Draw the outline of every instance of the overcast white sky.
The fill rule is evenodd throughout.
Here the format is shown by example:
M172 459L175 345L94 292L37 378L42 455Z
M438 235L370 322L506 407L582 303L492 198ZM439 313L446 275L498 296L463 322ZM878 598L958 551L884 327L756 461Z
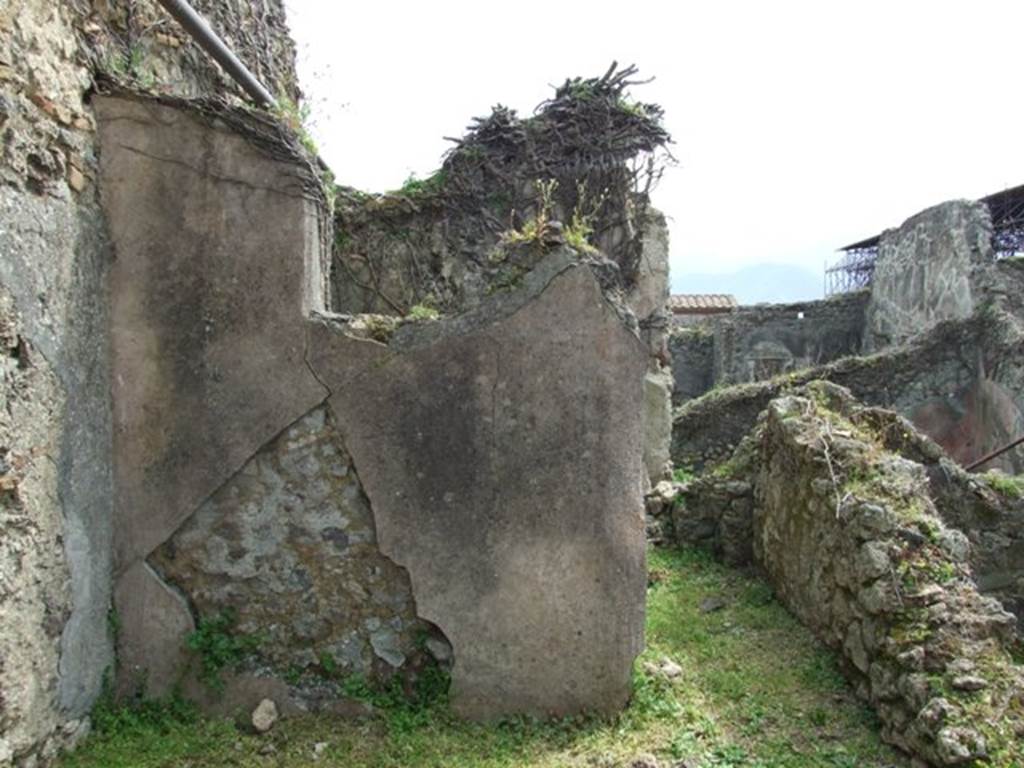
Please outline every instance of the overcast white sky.
M1024 2L1014 0L803 2L780 0L753 2L608 2L604 0L490 3L476 1L327 3L323 0L286 0L292 32L299 46L301 83L313 111L313 135L340 182L375 192L398 187L410 173L429 175L449 144L441 137L460 135L472 116L484 115L499 101L527 114L567 76L602 74L614 58L658 79L633 95L663 104L679 164L655 191L655 204L670 217L674 289L685 290L685 273L725 272L760 263L796 264L818 274L837 248L896 224L926 206L955 197L977 197L1024 182L1024 55L1021 48Z

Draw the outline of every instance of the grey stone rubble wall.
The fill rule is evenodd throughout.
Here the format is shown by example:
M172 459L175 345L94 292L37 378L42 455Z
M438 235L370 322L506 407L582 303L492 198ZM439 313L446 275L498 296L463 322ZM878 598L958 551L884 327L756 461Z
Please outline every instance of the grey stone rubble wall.
M948 524L964 532L970 543L970 561L980 590L999 599L1002 604L1017 617L1018 633L1024 636L1024 499L1005 496L990 477L959 483L948 481L960 469L943 461L927 467L931 482L940 516Z
M763 304L739 307L733 312L708 317L699 323L673 328L669 339L675 383L674 404L679 405L716 387L768 379L773 376L824 364L860 352L869 294L865 291L835 296L825 300L787 304Z
M1024 433L1024 335L1019 294L1024 272L1016 263L998 263L988 272L988 299L970 319L939 323L907 344L866 357L853 357L767 381L716 390L681 406L674 415L672 456L675 465L699 468L726 460L771 398L788 388L815 379L826 379L845 386L864 402L898 410L938 443L955 459L966 464ZM989 465L1013 472L1024 470L1024 453L1017 449Z
M714 366L714 335L709 322L686 326L674 326L670 332L668 342L673 380L672 406L679 406L708 392L715 387Z
M935 766L959 765L984 757L1001 742L986 732L995 724L1014 740L1023 720L1015 700L1024 694L1024 670L1010 660L1013 620L996 601L979 595L964 566L956 532L945 529L927 500L921 501L916 488L923 479L915 468L882 459L869 465L881 475L878 483L891 484L894 498L883 501L848 490L837 509L835 487L822 459L821 432L806 423L810 400L784 396L769 406L763 441L765 459L756 482L755 554L782 602L843 657L860 695L872 703L881 718L883 738ZM871 447L846 438L831 437L831 459L840 467L853 467L870 455Z
M749 480L742 479L743 473L737 472L738 478L711 476L702 477L683 485L670 509L671 535L677 541L707 549L728 564L736 566L750 565L753 561L753 487Z
M980 592L999 599L1003 606L1017 617L1019 627L1024 635L1024 499L1002 490L997 477L968 474L935 443L899 414L879 408L865 407L858 410L857 419L867 425L882 446L915 465L926 480L925 487L934 505L935 514L947 525L963 534L963 549ZM669 529L668 538L706 548L732 565L752 564L751 536L753 488L749 481L756 464L756 441L748 434L725 464L678 488L670 503L665 502L663 518Z
M990 214L984 202L952 201L928 209L913 216L897 229L884 232L881 238L873 275L864 349L869 352L904 342L944 320L965 319L973 313L980 299L977 288L979 276L993 261Z
M72 743L87 730L86 714L112 661L107 615L110 607L111 478L106 279L111 254L96 190L97 158L94 115L86 97L97 69L128 79L134 75L162 91L209 95L227 89L224 78L151 0L125 4L54 3L28 0L0 4L0 233L0 292L6 329L13 328L23 366L4 379L2 397L11 407L0 429L0 485L16 485L17 504L6 498L3 511L17 519L31 510L32 532L3 552L0 570L8 580L0 597L0 655L5 661L0 670L0 765L47 761L63 744ZM198 2L221 29L229 28L240 56L258 70L272 88L295 95L292 46L283 27L283 5L276 0L257 6L243 0L220 3Z
M1002 474L972 474L965 471L947 456L937 444L917 431L906 419L890 411L866 407L858 415L886 449L920 465L927 477L927 487L938 515L945 524L963 533L967 537L963 542L974 578L981 592L995 597L1018 618L1018 632L1024 637L1024 502L1016 482L1007 482Z
M990 755L1008 765L1020 757L1017 735L1023 722L1016 702L1024 693L1024 669L1012 661L1014 619L997 601L978 594L967 535L942 523L939 510L922 488L929 484L923 465L879 450L876 440L914 430L895 415L857 407L844 391L819 381L808 388L771 400L758 427L724 473L690 483L673 509L674 534L680 542L708 545L735 564L754 564L765 573L781 601L839 655L859 694L874 706L882 721L884 738L933 766L960 765ZM939 455L938 447L916 438L909 443Z
M389 670L377 670L382 664L397 670L421 652L422 639L430 636L430 626L418 619L407 573L379 553L373 514L332 417L325 406L317 406L265 446L207 500L148 560L164 579L186 595L199 616L215 616L231 608L237 612L239 632L261 636L260 660L293 676L308 672L354 674L376 680Z
M766 304L740 307L736 312L712 320L715 342L715 380L719 385L763 380L776 375L823 364L860 351L868 294L863 292L835 296L824 300L778 305Z
M59 456L60 444L51 424L64 405L59 381L43 356L27 343L23 326L13 307L13 299L0 286L0 466L0 618L0 765L9 765L15 750L22 751L36 736L33 725L45 736L58 726L56 708L60 636L72 608L67 559L58 533L62 528L59 500L55 497L59 482L57 467L48 457ZM68 731L78 731L79 723L73 720L67 723ZM36 668L43 674L25 674ZM55 743L46 749L48 755Z

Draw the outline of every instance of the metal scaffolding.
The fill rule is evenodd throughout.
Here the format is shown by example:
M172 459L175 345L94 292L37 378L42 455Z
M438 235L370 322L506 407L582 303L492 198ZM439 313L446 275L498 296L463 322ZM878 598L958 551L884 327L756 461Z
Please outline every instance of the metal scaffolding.
M996 259L1024 256L1024 184L987 197L980 200L988 205L992 219L993 227L992 245Z
M978 201L987 205L992 219L992 245L994 259L1001 259L1024 256L1024 184L982 198ZM841 248L841 258L825 271L825 291L827 295L851 292L870 287L881 240L881 234Z
M842 293L852 292L869 287L871 283L878 251L878 238L874 238L874 243L861 246L857 244L843 249L843 255L838 262L826 270L826 280L825 291L827 296Z

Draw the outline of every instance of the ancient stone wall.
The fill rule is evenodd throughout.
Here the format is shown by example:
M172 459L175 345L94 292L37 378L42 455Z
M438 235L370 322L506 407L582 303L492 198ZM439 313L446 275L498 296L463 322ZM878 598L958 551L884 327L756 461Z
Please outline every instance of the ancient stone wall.
M179 682L191 691L202 658L185 651L192 633L212 623L237 637L259 639L240 668L219 671L231 691L242 677L295 707L313 708L340 695L340 675L415 676L432 654L452 667L452 706L473 718L617 710L629 698L632 662L641 648L643 617L644 380L656 338L646 338L623 296L636 288L657 316L665 282L621 284L621 270L598 252L544 241L508 246L529 260L516 283L485 295L468 311L403 316L325 313L327 209L312 162L289 134L264 117L203 102L115 94L98 97L104 204L117 257L110 275L114 417L115 560L120 688L158 696ZM567 497L565 477L591 478Z
M351 337L344 326L320 325L312 339L318 351L309 358L333 393L330 399L374 509L382 551L409 571L419 612L444 632L455 650L451 702L463 715L484 719L522 711L535 714L617 710L628 699L631 662L641 648L643 611L642 384L648 353L603 297L589 265L577 263L571 250L547 254L516 291L492 297L475 311L448 319L402 325L387 345ZM566 497L565 477L588 477ZM572 654L561 653L566 638L572 638Z
M699 467L727 458L770 399L788 387L816 379L826 379L843 385L865 402L898 410L960 462L968 463L1005 444L1024 431L1024 369L1020 363L1024 340L1019 292L1023 271L1016 262L999 262L987 271L985 301L970 319L943 321L915 338L913 342L864 357L851 357L763 382L716 390L683 405L675 414L673 432L673 461L678 465ZM1016 449L987 466L1016 472L1024 468L1024 454Z
M213 620L222 610L233 609L245 619L268 608L256 602L287 582L318 597L311 572L295 571L277 583L269 563L295 562L312 532L323 556L337 551L321 529L337 527L343 511L322 508L331 470L319 469L317 454L304 454L281 433L321 404L328 393L306 363L306 314L324 305L322 226L325 207L318 179L294 139L274 122L258 115L172 100L102 96L95 100L100 129L103 202L117 257L110 274L114 424L115 534L114 541L115 607L120 617L118 683L121 690L139 686L145 695L163 696L184 677L179 662L195 620ZM332 527L312 513L304 528L284 525L289 505L297 516L309 511L297 501L309 496L320 500L319 513L336 523ZM222 571L227 563L263 573L242 595ZM287 473L291 457L317 469L302 488ZM293 639L305 617L298 613L280 630L282 643ZM321 650L315 641L335 640L310 633L303 651ZM202 534L206 548L197 552L176 544L193 541ZM271 520L285 527L279 538L269 534ZM257 460L252 457L277 437L285 446L271 445ZM162 595L161 599L139 601L146 594Z
M666 221L660 212L650 208L643 230L640 234L641 247L639 264L631 287L623 299L637 319L641 337L649 350L648 371L645 376L643 424L644 444L644 462L649 483L652 487L669 475L671 467L672 398L674 383L668 347L668 332L669 320L667 306L669 290L669 235Z
M769 406L762 440L764 460L757 480L753 549L780 599L829 646L839 650L860 695L873 704L883 724L883 738L937 766L956 765L987 757L1007 765L1021 759L1019 699L1024 693L1024 668L1013 662L1013 618L994 600L980 596L965 564L960 533L945 527L920 488L925 479L920 469L872 452L869 433L847 428L835 400L824 407L813 392L810 397L782 397Z
M677 406L716 387L769 379L774 376L827 363L842 357L860 353L865 311L869 296L865 291L835 296L825 300L781 305L767 304L740 307L731 313L709 317L697 324L672 329L669 344L672 355L675 381L674 402Z
M825 300L781 305L758 305L742 307L714 323L715 343L715 383L726 384L765 380L777 375L822 364L859 352L864 323L864 312L868 297L862 292L839 295Z
M83 717L99 692L103 675L113 662L109 632L112 504L111 421L106 274L112 257L98 198L95 120L88 96L98 75L166 92L221 93L230 91L226 81L156 4L147 0L128 4L28 2L0 2L0 243L0 300L7 353L2 398L7 404L0 426L0 486L6 489L3 508L11 523L0 563L4 587L0 592L0 690L0 765L49 756L62 744L76 740L87 727ZM294 95L293 50L283 26L283 6L275 0L260 7L239 0L231 3L198 2L222 30L229 27L240 57L255 66L272 87Z
M902 343L942 321L968 318L980 302L977 283L979 276L992 263L991 219L986 205L978 202L952 201L928 209L913 216L897 229L886 231L881 237L872 282L865 337L865 351L870 352Z
M970 474L952 461L939 445L918 431L908 420L893 411L863 406L856 417L867 426L880 446L919 466L917 471L927 479L925 487L942 522L962 533L959 549L970 565L980 592L996 596L1024 628L1024 549L1021 532L1024 503L1019 482L1000 473ZM756 472L758 448L748 433L724 463L679 488L676 505L671 505L668 536L682 542L707 548L730 564L747 565L754 561L751 540L753 487L749 480ZM756 422L750 426L756 435Z
M948 457L936 443L920 433L902 417L890 411L865 408L859 414L858 419L866 424L886 449L920 465L927 477L927 487L938 515L945 524L958 530L965 536L957 546L965 553L980 592L997 597L1005 608L1017 616L1019 632L1024 635L1024 489L1019 480L997 471L981 474L969 474Z
M925 465L886 450L890 446L937 464L942 452L894 413L858 407L843 390L821 381L770 401L754 431L722 470L687 486L673 508L673 531L678 541L708 546L735 564L754 564L765 573L780 600L825 643L838 651L859 695L873 705L883 723L882 737L933 766L959 765L986 758L1007 766L1021 760L1019 699L1024 693L1024 669L1013 658L1015 621L997 600L981 595L979 581L993 552L973 545L984 540L994 525L978 516L963 512L958 521L975 527L961 531L943 520L943 506L948 506L954 492L931 485ZM970 492L970 482L960 475L953 480L959 492Z
M629 171L621 159L641 151L653 158L667 137L660 125L660 108L638 103L629 111L613 71L601 79L567 82L528 119L499 106L488 117L476 119L468 134L444 157L441 169L425 180L410 180L400 190L374 195L340 187L336 198L335 239L331 269L331 309L341 314L375 314L391 317L457 313L474 309L493 295L515 289L543 255L542 245L568 244L583 253L602 254L603 282L617 292L632 312L650 353L645 399L645 464L652 485L668 474L672 379L667 348L668 232L664 216L649 205L645 174Z
M398 669L420 652L421 639L430 636L429 626L418 620L407 574L379 552L372 511L330 412L321 405L276 436L198 508L180 529L148 558L163 579L187 596L197 616L211 617L233 611L239 633L261 637L261 660L294 676L327 667L347 675L357 674L369 680L381 677L380 664Z
M668 339L673 379L672 401L674 406L678 406L688 401L699 397L709 391L715 386L714 371L714 333L708 322L686 326L673 326Z
M802 305L754 307L673 332L670 342L676 385L672 456L675 464L698 467L727 458L770 398L787 386L820 377L841 383L867 402L899 410L960 462L968 463L1024 434L1024 372L1019 364L1024 312L1017 297L1024 282L1018 260L993 261L989 215L985 205L955 201L923 211L882 236L871 290ZM989 465L1017 473L1024 468L1024 453L1015 450ZM771 383L712 393L713 388L768 379ZM862 349L876 354L857 359Z

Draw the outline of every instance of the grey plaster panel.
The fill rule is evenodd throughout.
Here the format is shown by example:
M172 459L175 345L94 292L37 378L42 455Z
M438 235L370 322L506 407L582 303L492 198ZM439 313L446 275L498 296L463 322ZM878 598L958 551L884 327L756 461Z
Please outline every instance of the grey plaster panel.
M103 200L116 252L110 277L114 422L116 564L121 570L165 541L189 514L265 443L326 396L304 361L304 315L310 218L316 205L301 194L307 180L298 166L268 158L236 134L210 126L183 110L151 102L102 97L95 104L100 127Z
M374 510L382 552L409 570L419 614L442 628L454 648L452 704L463 715L484 720L512 713L559 715L581 711L616 711L629 699L632 661L642 647L645 580L641 412L647 351L607 304L589 267L538 268L548 282L522 286L513 312L508 297L495 297L471 317L438 323L410 343L390 346L354 339L325 324L314 325L311 362L333 393L330 400Z
M183 678L188 663L187 638L196 629L185 598L167 586L146 562L138 560L120 576L114 587L114 602L119 624L117 643L117 688L120 695L133 695L140 693L157 698L169 695Z

